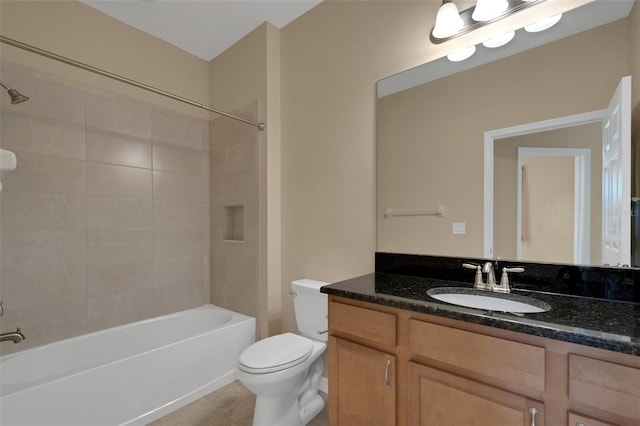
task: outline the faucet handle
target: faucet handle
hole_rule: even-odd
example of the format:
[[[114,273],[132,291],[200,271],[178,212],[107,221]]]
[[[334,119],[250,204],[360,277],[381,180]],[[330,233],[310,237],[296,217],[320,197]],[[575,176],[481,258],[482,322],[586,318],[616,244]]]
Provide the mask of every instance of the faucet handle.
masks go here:
[[[506,293],[510,293],[511,289],[510,290],[510,285],[508,275],[509,272],[516,273],[520,273],[526,270],[522,267],[502,267],[502,274],[500,284],[493,289],[496,291]]]
[[[462,266],[468,269],[475,269],[476,271],[473,288],[477,289],[486,289],[486,285],[483,281],[482,268],[480,265],[472,263],[463,263]]]

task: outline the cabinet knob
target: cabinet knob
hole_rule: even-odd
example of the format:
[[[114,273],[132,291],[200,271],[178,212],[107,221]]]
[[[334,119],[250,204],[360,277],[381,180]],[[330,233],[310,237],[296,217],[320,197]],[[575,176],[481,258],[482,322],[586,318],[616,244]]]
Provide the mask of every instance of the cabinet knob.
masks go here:
[[[385,369],[384,378],[385,384],[387,388],[391,388],[391,385],[389,381],[389,369],[391,365],[392,361],[390,360],[386,360],[386,365]]]
[[[575,426],[585,426],[585,424],[581,422],[579,422],[575,424],[577,425]]]
[[[536,416],[538,412],[537,408],[533,407],[531,407],[530,406],[529,411],[531,414],[531,426],[536,426],[536,421],[535,423]]]

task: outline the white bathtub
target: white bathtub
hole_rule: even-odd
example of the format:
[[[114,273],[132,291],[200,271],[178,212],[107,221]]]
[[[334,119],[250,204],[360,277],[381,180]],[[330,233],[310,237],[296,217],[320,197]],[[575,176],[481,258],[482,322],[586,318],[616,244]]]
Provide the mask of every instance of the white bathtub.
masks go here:
[[[88,334],[0,357],[0,426],[54,426],[143,425],[195,400],[235,380],[235,363],[240,352],[254,342],[256,319],[211,305],[204,305],[197,308]]]

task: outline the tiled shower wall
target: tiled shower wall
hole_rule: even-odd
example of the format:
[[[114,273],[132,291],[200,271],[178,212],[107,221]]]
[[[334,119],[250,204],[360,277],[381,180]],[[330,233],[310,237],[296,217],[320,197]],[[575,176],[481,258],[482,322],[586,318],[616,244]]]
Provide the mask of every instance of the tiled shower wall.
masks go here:
[[[227,119],[216,119],[211,122],[211,159],[212,221],[211,244],[212,284],[211,296],[214,304],[254,317],[258,317],[259,275],[259,172],[258,133],[253,127]],[[233,112],[241,117],[258,117],[258,102],[256,101]]]
[[[1,321],[2,333],[20,326],[27,339],[19,344],[2,343],[0,349],[6,353],[80,334],[197,306],[210,300],[209,123],[146,103],[62,81],[3,63],[2,78],[32,99],[19,105],[10,105],[7,94],[2,90],[0,146],[17,154],[17,169],[1,175],[3,189],[0,195],[0,297],[4,302],[5,314]]]

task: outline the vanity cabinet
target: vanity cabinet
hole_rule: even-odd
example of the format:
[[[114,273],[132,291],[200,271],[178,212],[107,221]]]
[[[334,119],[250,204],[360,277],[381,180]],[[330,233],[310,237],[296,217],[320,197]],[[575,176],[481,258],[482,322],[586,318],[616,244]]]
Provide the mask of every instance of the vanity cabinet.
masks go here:
[[[397,359],[395,354],[396,342],[396,315],[390,313],[367,309],[340,303],[330,303],[329,308],[329,408],[330,424],[335,425],[354,425],[393,426],[397,424],[397,381]]]
[[[544,425],[544,408],[543,404],[524,395],[540,397],[545,388],[545,349],[539,347],[413,319],[409,319],[408,345],[410,358],[418,362],[409,362],[409,426],[451,426],[467,424],[540,426]],[[440,368],[430,368],[430,364]]]
[[[425,426],[496,425],[527,426],[534,425],[544,426],[544,408],[541,403],[520,395],[413,362],[409,362],[408,372],[409,382],[409,425]]]
[[[568,416],[568,422],[567,426],[616,426],[610,423],[607,423],[575,413],[569,411]]]
[[[396,359],[394,355],[386,353],[336,337],[331,337],[329,344],[332,349],[331,361],[336,374],[329,379],[333,382],[330,392],[337,392],[338,397],[336,409],[337,419],[334,424],[351,425],[391,426],[396,425],[396,395],[395,377]]]
[[[409,329],[408,344],[410,357],[429,365],[437,365],[454,373],[463,372],[470,378],[535,397],[540,397],[545,390],[545,348],[478,333],[409,318]]]
[[[640,426],[640,357],[407,310],[329,295],[329,426],[380,425],[419,426],[500,425]]]
[[[611,362],[571,353],[569,357],[569,397],[579,411],[589,410],[597,413],[598,418],[605,416],[613,418],[618,417],[631,420],[636,424],[640,424],[640,368]],[[581,421],[585,426],[607,424],[593,420]],[[581,422],[569,420],[569,424],[574,426]]]

